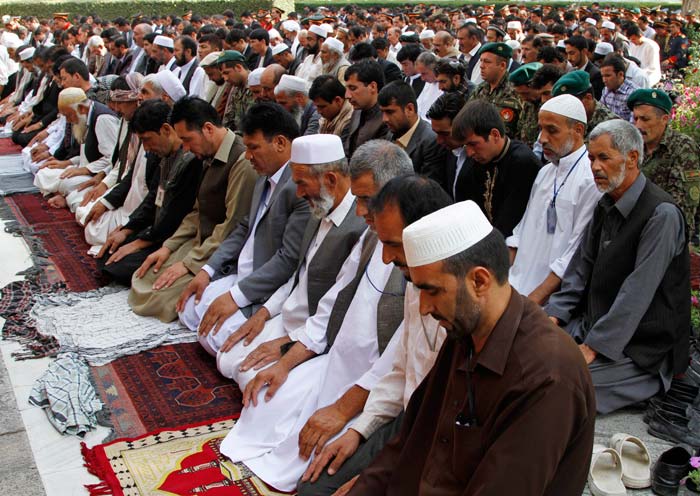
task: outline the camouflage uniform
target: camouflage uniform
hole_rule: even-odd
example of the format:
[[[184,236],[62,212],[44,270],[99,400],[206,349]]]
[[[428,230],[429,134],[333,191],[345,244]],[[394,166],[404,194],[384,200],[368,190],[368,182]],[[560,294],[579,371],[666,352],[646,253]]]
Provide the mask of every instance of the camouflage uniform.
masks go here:
[[[230,92],[224,113],[223,120],[223,126],[234,131],[240,131],[240,123],[243,116],[254,101],[254,97],[247,87],[242,88],[237,86],[233,86]]]
[[[619,119],[620,117],[599,102],[597,100],[595,104],[595,109],[592,116],[589,120],[586,132],[586,142],[588,141],[588,137],[594,128],[599,124],[608,120],[615,119]]]
[[[645,158],[641,168],[646,177],[670,194],[684,214],[691,233],[694,229],[694,219],[700,196],[700,164],[699,160],[700,149],[693,139],[672,129],[667,125],[665,132],[657,148],[650,154],[645,154]]]
[[[484,80],[470,95],[469,100],[480,98],[485,99],[497,107],[506,127],[506,133],[509,137],[513,138],[517,137],[518,119],[522,106],[519,98],[512,88],[511,84],[508,80],[509,75],[507,70],[502,79],[493,91],[490,90],[490,84]]]
[[[528,145],[531,149],[537,140],[539,135],[539,129],[538,118],[539,110],[542,104],[540,101],[534,103],[527,101],[522,103],[522,111],[518,121],[518,130],[516,138]]]

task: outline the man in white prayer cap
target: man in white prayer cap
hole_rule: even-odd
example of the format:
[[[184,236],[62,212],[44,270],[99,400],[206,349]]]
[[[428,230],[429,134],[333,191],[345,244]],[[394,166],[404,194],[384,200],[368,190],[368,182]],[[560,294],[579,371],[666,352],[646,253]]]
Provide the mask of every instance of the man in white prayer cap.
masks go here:
[[[590,464],[595,424],[595,399],[589,373],[574,341],[561,329],[555,326],[538,306],[511,288],[508,282],[508,251],[501,233],[492,227],[475,202],[467,201],[452,205],[426,216],[404,228],[402,241],[411,280],[420,291],[420,313],[434,317],[446,330],[448,336],[432,370],[410,398],[400,432],[361,475],[348,494],[356,496],[439,494],[447,496],[469,494],[510,494],[514,481],[518,481],[518,494],[529,496],[580,495],[585,485]]]
[[[267,484],[281,491],[293,491],[315,452],[319,453],[324,444],[346,429],[348,421],[361,412],[370,391],[376,382],[390,370],[403,318],[405,280],[400,270],[382,260],[382,247],[373,229],[374,218],[367,205],[387,180],[413,171],[411,160],[398,146],[384,140],[373,140],[358,148],[350,163],[351,192],[357,197],[356,210],[370,226],[360,238],[344,262],[332,287],[320,300],[315,314],[304,322],[298,333],[286,338],[292,340],[281,351],[278,343],[269,347],[276,362],[258,373],[248,384],[244,393],[244,408],[237,424],[221,445],[221,452],[235,462],[241,461]],[[265,365],[269,355],[264,347],[258,347],[243,365],[247,369]]]
[[[266,68],[257,68],[249,72],[247,84],[248,84],[248,88],[252,94],[255,102],[261,101],[263,90],[262,92],[261,77]]]
[[[71,124],[74,138],[81,144],[79,155],[65,161],[53,161],[50,166],[42,165],[35,177],[34,183],[45,196],[52,195],[49,204],[55,208],[69,207],[72,212],[78,207],[87,191],[78,189],[84,183],[100,172],[108,172],[112,164],[111,160],[117,140],[119,122],[117,116],[105,105],[88,99],[84,91],[79,88],[66,88],[58,94],[58,111],[66,117],[67,122]]]
[[[176,59],[174,55],[174,41],[172,38],[162,35],[157,35],[151,47],[151,58],[157,61],[160,65],[158,69],[159,72],[164,70],[175,71],[178,67]]]
[[[221,52],[215,51],[208,54],[200,60],[200,64],[207,76],[207,81],[205,84],[205,92],[203,98],[215,108],[218,108],[220,102],[227,91],[228,87],[219,67],[218,68],[217,60]]]
[[[344,46],[343,42],[335,38],[328,38],[323,43],[320,50],[320,53],[323,64],[322,74],[336,77],[339,81],[344,81],[345,70],[351,65],[345,56],[344,51]]]
[[[310,135],[319,133],[319,121],[320,117],[313,102],[308,98],[308,85],[305,79],[285,74],[281,78],[274,91],[276,102],[281,105],[292,114],[299,126],[301,135]]]
[[[550,295],[558,290],[564,273],[579,244],[585,228],[592,216],[594,208],[601,195],[595,185],[584,140],[587,123],[585,108],[579,99],[571,95],[560,95],[544,103],[539,112],[540,137],[545,157],[550,162],[539,171],[531,189],[527,207],[521,220],[506,241],[511,253],[510,283],[515,289],[541,305],[545,304]]]
[[[186,95],[186,91],[176,75],[170,71],[162,71],[157,73],[151,74],[145,77],[139,91],[139,100],[143,101],[151,99],[161,99],[171,106]]]
[[[310,25],[307,35],[306,51],[309,55],[304,60],[297,70],[296,75],[307,80],[310,84],[314,81],[316,77],[322,74],[323,64],[320,54],[320,49],[322,44],[328,37],[328,32],[320,26],[316,25]]]

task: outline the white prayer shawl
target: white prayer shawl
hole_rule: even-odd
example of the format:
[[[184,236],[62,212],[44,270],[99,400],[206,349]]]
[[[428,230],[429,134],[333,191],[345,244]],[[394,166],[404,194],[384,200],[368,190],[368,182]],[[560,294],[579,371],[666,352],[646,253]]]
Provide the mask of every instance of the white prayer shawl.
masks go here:
[[[257,407],[244,408],[238,421],[221,445],[221,452],[235,462],[242,461],[260,478],[269,485],[281,491],[292,491],[309,463],[298,456],[298,436],[309,417],[316,411],[333,403],[355,384],[370,391],[380,378],[390,371],[400,333],[396,332],[381,357],[378,351],[376,323],[378,302],[381,295],[372,286],[369,280],[378,288],[384,288],[394,266],[382,263],[382,244],[378,243],[368,265],[368,277],[363,278],[349,307],[335,341],[329,352],[304,363],[292,370],[286,382],[269,402],[264,401],[265,388],[259,395]]]
[[[366,439],[378,429],[392,420],[407,406],[411,396],[432,368],[446,336],[446,330],[431,316],[420,316],[420,291],[410,282],[406,288],[404,304],[404,326],[396,332],[401,334],[397,346],[391,370],[378,381],[372,389],[362,412],[350,426]]]
[[[585,145],[561,160],[558,166],[551,163],[544,166],[539,172],[532,187],[526,210],[522,218],[506,242],[509,247],[517,248],[517,254],[509,274],[509,281],[513,287],[523,295],[528,295],[541,284],[551,272],[561,278],[579,244],[584,231],[592,216],[595,206],[602,194],[595,185]],[[559,191],[556,201],[557,224],[554,234],[547,234],[547,209],[552,200],[555,179]],[[565,178],[576,162],[580,155],[581,159],[562,187]]]
[[[443,91],[439,89],[437,81],[432,83],[425,83],[423,89],[417,99],[417,103],[418,113],[421,118],[429,122],[430,122],[426,114],[432,105],[443,93]]]

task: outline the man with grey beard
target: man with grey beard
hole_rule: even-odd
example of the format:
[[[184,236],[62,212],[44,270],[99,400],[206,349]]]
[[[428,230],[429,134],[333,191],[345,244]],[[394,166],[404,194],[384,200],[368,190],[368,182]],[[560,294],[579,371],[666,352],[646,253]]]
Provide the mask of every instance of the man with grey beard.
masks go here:
[[[544,304],[550,295],[558,289],[565,270],[579,243],[583,232],[591,217],[595,204],[600,196],[593,181],[584,140],[586,129],[587,116],[583,102],[571,95],[561,95],[548,100],[539,110],[539,125],[542,129],[541,138],[545,156],[550,162],[539,171],[531,190],[526,210],[521,220],[506,241],[510,249],[512,266],[510,270],[509,281],[514,288],[540,305]]]
[[[53,195],[48,203],[55,208],[63,208],[68,206],[73,213],[81,202],[86,190],[79,190],[79,186],[100,172],[107,171],[111,165],[111,159],[117,140],[119,121],[115,114],[105,105],[89,100],[81,88],[66,88],[58,96],[58,110],[72,126],[73,136],[80,144],[80,154],[68,160],[45,162],[36,174],[34,183],[45,196]]]
[[[564,274],[560,291],[552,295],[545,309],[554,323],[564,327],[577,342],[591,373],[596,393],[597,411],[603,414],[646,400],[669,389],[672,376],[685,371],[688,365],[690,316],[689,249],[684,216],[672,197],[646,178],[639,168],[643,160],[644,143],[641,134],[633,125],[622,120],[610,120],[599,125],[591,132],[588,153],[596,186],[604,194],[595,207],[592,219],[584,231],[580,245]],[[684,428],[655,415],[650,423],[650,433],[664,433],[670,428]]]
[[[276,102],[290,112],[299,125],[301,135],[307,135],[318,134],[319,130],[319,121],[320,117],[313,102],[308,97],[308,88],[306,80],[298,77],[284,74],[280,79],[274,90],[275,98]]]

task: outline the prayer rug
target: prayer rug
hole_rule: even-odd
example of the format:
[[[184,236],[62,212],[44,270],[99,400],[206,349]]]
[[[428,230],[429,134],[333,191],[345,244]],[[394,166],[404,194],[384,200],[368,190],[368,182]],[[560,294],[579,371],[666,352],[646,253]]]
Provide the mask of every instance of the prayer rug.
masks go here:
[[[89,449],[83,442],[81,447],[87,470],[103,482],[86,486],[91,495],[139,496],[154,495],[185,495],[200,494],[206,496],[262,496],[286,494],[272,490],[250,472],[245,465],[228,461],[219,451],[220,443],[235,423],[235,417],[185,426],[174,429],[161,429],[139,437],[121,439]]]
[[[22,147],[13,143],[11,138],[0,138],[0,155],[5,155],[21,153]]]
[[[220,375],[216,367],[215,359],[206,353],[198,343],[187,343],[161,347],[115,360],[104,366],[91,368],[94,383],[99,395],[111,414],[111,423],[116,437],[135,437],[165,426],[198,424],[209,419],[228,417],[239,414],[242,407],[242,395],[236,384]]]

